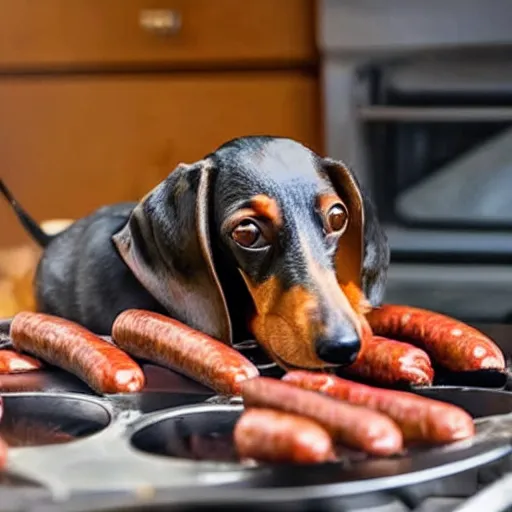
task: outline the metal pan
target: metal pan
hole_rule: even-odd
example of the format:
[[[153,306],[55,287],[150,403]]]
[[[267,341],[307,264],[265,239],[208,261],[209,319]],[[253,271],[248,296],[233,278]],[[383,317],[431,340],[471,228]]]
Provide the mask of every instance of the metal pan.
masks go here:
[[[512,426],[512,394],[485,389],[451,388],[431,388],[427,390],[417,390],[418,394],[459,405],[477,419],[477,436],[472,440],[455,443],[449,446],[419,449],[398,457],[380,459],[364,457],[342,458],[340,462],[311,466],[267,465],[248,467],[233,463],[240,472],[240,483],[231,485],[231,489],[199,490],[190,495],[180,493],[180,498],[199,503],[203,492],[205,502],[220,499],[224,505],[235,503],[263,503],[305,500],[321,497],[349,496],[398,488],[463,472],[508,456],[511,452]],[[131,441],[135,448],[154,455],[194,460],[199,467],[203,464],[209,468],[211,461],[197,462],[197,458],[203,456],[205,451],[212,450],[212,457],[219,459],[224,463],[231,458],[229,453],[222,454],[222,450],[216,450],[210,446],[216,440],[222,442],[226,450],[230,450],[229,435],[243,408],[239,405],[201,405],[150,415],[133,426]]]
[[[126,419],[121,412],[113,412],[111,399],[83,398],[89,403],[103,403],[113,419],[109,426],[81,441],[58,446],[25,448],[14,450],[13,465],[20,476],[42,482],[44,487],[52,490],[53,501],[45,505],[41,510],[217,510],[241,509],[248,510],[320,510],[335,500],[338,510],[345,510],[339,500],[370,506],[370,502],[380,502],[409,489],[426,489],[442,480],[456,478],[508,460],[512,453],[512,394],[488,389],[430,388],[416,393],[460,405],[476,418],[478,434],[474,439],[444,447],[416,450],[399,457],[378,459],[356,456],[345,457],[336,463],[306,466],[276,465],[242,465],[219,451],[212,458],[217,460],[197,460],[198,446],[190,443],[190,436],[207,437],[207,443],[227,435],[229,451],[229,434],[242,410],[242,405],[204,402],[204,396],[196,394],[197,402],[191,406],[191,393],[171,409]],[[456,485],[470,493],[477,490],[463,480]],[[98,424],[98,411],[94,408],[92,415],[80,413],[81,417],[90,418]],[[13,412],[15,400],[23,397],[5,395]],[[58,396],[64,399],[83,397],[69,394]],[[25,404],[19,407],[20,414],[28,409]],[[199,455],[206,446],[199,444]],[[39,505],[29,509],[39,510]]]

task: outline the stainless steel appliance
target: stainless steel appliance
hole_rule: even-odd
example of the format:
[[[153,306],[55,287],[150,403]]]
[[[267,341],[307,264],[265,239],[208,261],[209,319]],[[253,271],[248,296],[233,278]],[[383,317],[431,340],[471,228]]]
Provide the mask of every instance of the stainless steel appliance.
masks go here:
[[[467,320],[512,321],[512,136],[512,34],[509,21],[512,17],[512,3],[498,0],[435,0],[428,2],[409,2],[405,0],[321,0],[319,5],[318,38],[323,64],[323,81],[327,153],[348,163],[374,198],[391,243],[392,259],[386,301],[406,303],[443,311]]]

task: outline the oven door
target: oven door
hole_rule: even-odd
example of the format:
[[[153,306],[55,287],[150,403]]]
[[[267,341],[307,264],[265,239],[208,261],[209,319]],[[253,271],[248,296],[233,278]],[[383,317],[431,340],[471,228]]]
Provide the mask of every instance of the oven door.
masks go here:
[[[470,57],[458,55],[425,57],[370,69],[367,76],[370,83],[371,101],[360,110],[367,148],[373,196],[390,241],[392,258],[386,301],[406,303],[438,310],[472,321],[510,321],[512,316],[512,61],[499,54],[479,57],[472,53]]]

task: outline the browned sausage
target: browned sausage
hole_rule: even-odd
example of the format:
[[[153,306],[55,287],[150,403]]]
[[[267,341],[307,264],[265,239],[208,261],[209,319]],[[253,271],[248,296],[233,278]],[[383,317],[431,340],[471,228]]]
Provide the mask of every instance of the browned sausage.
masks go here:
[[[378,336],[364,337],[361,350],[355,362],[341,371],[345,373],[360,376],[374,381],[381,384],[390,385],[405,382],[415,385],[432,385],[434,373],[428,354],[422,350],[409,344]]]
[[[42,366],[41,362],[29,356],[18,353],[14,351],[5,349],[6,350],[0,350],[0,374],[6,374],[21,373],[40,369]]]
[[[409,341],[426,350],[437,363],[452,371],[467,371],[489,369],[505,370],[505,360],[503,354],[499,348],[492,340],[476,329],[447,316],[437,313],[422,309],[398,305],[385,305],[370,312],[367,317],[374,334]]]
[[[98,393],[111,393],[134,392],[140,391],[144,387],[145,379],[142,370],[136,362],[118,348],[96,336],[86,329],[75,323],[56,317],[39,313],[23,312],[17,314],[12,320],[10,334],[14,347],[18,350],[28,352],[52,364],[72,373],[81,379]]]
[[[4,468],[6,464],[7,460],[7,455],[8,447],[1,437],[0,438],[0,470],[1,472]]]
[[[334,450],[331,438],[328,432],[315,422],[307,418],[270,409],[249,409],[244,412],[235,425],[234,434],[234,439],[237,452],[241,459],[251,459],[269,462],[287,462],[303,464],[327,462],[334,459]]]
[[[133,355],[173,369],[205,385],[222,394],[239,395],[241,382],[259,375],[257,368],[236,350],[213,338],[189,327],[180,322],[162,315],[142,310],[127,310],[118,316],[113,325],[112,336],[116,343],[124,350]]]
[[[376,388],[347,380],[329,374],[308,372],[299,370],[291,372],[283,376],[282,380],[307,390],[318,391],[330,396],[358,405],[367,407],[385,414],[394,420],[400,427],[406,441],[428,442],[434,444],[440,444],[452,442],[473,436],[475,431],[472,418],[461,408],[435,400],[423,397],[406,392]]]
[[[332,399],[314,392],[303,390],[291,384],[271,378],[262,377],[242,383],[242,396],[246,407],[259,407],[276,409],[310,418],[326,428],[334,439],[351,448],[357,449],[373,455],[388,455],[395,454],[401,451],[403,447],[403,440],[401,432],[397,425],[388,417],[378,412]]]

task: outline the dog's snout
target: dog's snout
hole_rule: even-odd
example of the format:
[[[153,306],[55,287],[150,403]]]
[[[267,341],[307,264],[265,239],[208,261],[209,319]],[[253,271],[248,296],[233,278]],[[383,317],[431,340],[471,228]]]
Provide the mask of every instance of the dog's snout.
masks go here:
[[[357,333],[353,328],[327,336],[323,336],[316,340],[315,348],[318,358],[327,363],[345,366],[352,364],[356,359],[359,353],[361,347],[361,343]]]

